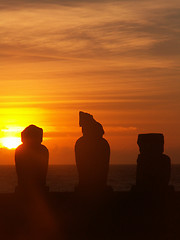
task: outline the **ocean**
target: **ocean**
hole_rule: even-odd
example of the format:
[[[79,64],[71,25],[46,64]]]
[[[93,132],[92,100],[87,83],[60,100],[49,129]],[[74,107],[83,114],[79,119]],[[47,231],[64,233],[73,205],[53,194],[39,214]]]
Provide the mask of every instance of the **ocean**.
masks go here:
[[[48,170],[47,183],[51,191],[61,192],[66,191],[74,191],[75,186],[78,182],[78,177],[76,167],[75,165],[50,165]],[[135,183],[136,173],[136,165],[110,165],[108,180],[108,184],[112,186],[115,191],[126,191],[130,190]],[[17,178],[15,168],[15,166],[0,166],[0,193],[9,193],[14,192],[15,187],[17,184]],[[172,165],[171,174],[171,180],[170,184],[173,185],[176,191],[180,191],[180,165]]]

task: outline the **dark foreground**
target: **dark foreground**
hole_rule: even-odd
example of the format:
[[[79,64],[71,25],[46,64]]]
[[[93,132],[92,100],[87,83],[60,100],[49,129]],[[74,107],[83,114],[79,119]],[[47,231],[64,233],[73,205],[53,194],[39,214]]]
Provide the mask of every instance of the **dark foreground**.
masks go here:
[[[139,239],[180,239],[180,192],[175,192],[171,191],[164,196],[153,197],[143,194],[132,192],[115,192],[107,194],[106,196],[93,198],[78,195],[75,193],[70,193],[66,192],[62,193],[54,192],[44,195],[27,198],[14,194],[0,194],[0,231],[1,239],[16,239],[20,240],[33,239],[43,240],[48,239],[84,239]]]

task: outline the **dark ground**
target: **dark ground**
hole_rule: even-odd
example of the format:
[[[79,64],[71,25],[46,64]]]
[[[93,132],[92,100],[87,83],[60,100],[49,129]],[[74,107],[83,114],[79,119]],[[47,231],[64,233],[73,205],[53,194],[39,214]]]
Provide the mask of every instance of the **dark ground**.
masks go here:
[[[24,240],[35,239],[41,240],[52,239],[84,239],[82,240],[91,239],[128,239],[138,240],[145,239],[156,239],[171,240],[180,239],[180,192],[176,192],[170,191],[165,195],[159,197],[146,194],[142,194],[132,191],[130,192],[113,192],[100,197],[90,197],[80,196],[75,193],[67,192],[52,192],[43,196],[42,195],[26,197],[15,194],[0,194],[0,231],[1,239],[7,240],[12,239]]]

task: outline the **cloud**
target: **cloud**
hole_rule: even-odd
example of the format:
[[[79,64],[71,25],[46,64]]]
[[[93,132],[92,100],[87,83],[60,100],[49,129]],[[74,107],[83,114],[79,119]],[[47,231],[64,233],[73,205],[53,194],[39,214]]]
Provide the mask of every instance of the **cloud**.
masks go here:
[[[6,126],[10,119],[11,123],[20,124],[23,118],[24,124],[32,120],[36,121],[50,132],[45,133],[46,138],[75,138],[78,134],[78,113],[80,109],[92,113],[104,126],[108,136],[117,139],[127,137],[125,141],[128,147],[129,139],[137,134],[136,127],[140,131],[166,130],[170,132],[178,128],[179,110],[179,96],[180,83],[179,79],[180,37],[180,1],[157,0],[153,5],[151,0],[140,1],[124,0],[120,1],[68,0],[38,0],[24,0],[6,1],[0,1],[0,8],[1,20],[0,25],[1,79],[0,84],[1,96],[19,95],[21,97],[8,99],[0,97],[1,125]],[[69,150],[65,149],[61,159],[66,157]],[[113,146],[119,147],[116,141]],[[70,147],[70,143],[62,143]],[[74,155],[71,149],[71,155],[69,159]],[[122,157],[119,151],[117,156]],[[58,157],[60,153],[58,149]]]
[[[48,7],[50,5],[57,5],[62,6],[60,5],[67,6],[71,6],[72,8],[74,1],[72,0],[66,0],[68,1],[63,0],[57,1],[59,0],[54,0],[50,1],[46,0],[17,0],[15,4],[13,0],[9,0],[5,1],[1,0],[0,3],[0,10],[18,10],[24,8],[24,7],[33,8],[41,7],[41,9],[44,5],[44,7]],[[82,2],[78,0],[76,6],[77,6],[79,2]]]
[[[59,131],[59,130],[55,132],[45,132],[44,134],[44,138],[47,139],[63,138],[66,137],[78,137],[80,133],[80,131],[78,127],[75,129],[74,130],[72,126],[71,129],[69,131],[65,130],[63,130]]]
[[[89,5],[89,1],[78,1],[82,5],[74,9],[73,6],[74,1],[67,1],[69,7],[68,9],[57,6],[53,6],[49,8],[42,6],[47,4],[51,1],[27,1],[17,1],[17,5],[8,0],[6,5],[13,6],[21,5],[21,10],[12,13],[13,24],[9,16],[10,12],[2,11],[2,16],[3,20],[1,24],[1,43],[0,47],[3,57],[18,56],[24,60],[49,61],[68,60],[68,58],[114,58],[118,59],[127,56],[131,58],[141,56],[141,58],[154,57],[162,57],[161,60],[166,56],[175,56],[179,57],[180,51],[179,46],[180,32],[178,32],[180,19],[180,9],[177,4],[162,4],[160,0],[154,5],[148,1],[134,5],[131,1],[117,1],[105,4],[106,1],[97,1],[96,5],[101,8],[101,15],[97,15],[99,10],[95,8],[93,10]],[[34,5],[43,4],[39,8],[35,8],[32,12],[21,3]],[[55,5],[58,1],[52,1]],[[63,5],[66,1],[60,1]]]
[[[73,7],[77,7],[88,4],[92,5],[96,4],[94,5],[109,3],[109,1],[107,0],[84,0],[54,0],[48,1],[50,0],[16,0],[16,3],[14,3],[14,0],[7,0],[5,1],[1,0],[0,3],[0,10],[8,9],[12,9],[16,10],[17,9],[26,7],[37,8],[38,6],[42,8],[43,7],[54,6],[52,5],[58,6]],[[125,3],[128,1],[124,0],[113,0],[114,3]],[[130,0],[127,2],[133,2],[136,0]]]
[[[137,135],[138,131],[138,128],[136,127],[127,126],[127,127],[117,125],[115,126],[105,126],[105,138],[106,136],[109,137],[117,137],[128,136],[132,136]]]
[[[54,132],[52,132],[48,131],[44,133],[44,140],[56,139],[61,138],[72,138],[77,139],[81,134],[81,128],[77,127],[71,126],[67,132],[67,129],[61,129],[61,128]],[[111,126],[106,125],[104,126],[105,130],[106,134],[107,134],[110,136],[116,136],[127,135],[131,135],[135,133],[137,134],[137,128],[135,127],[130,127],[132,126],[125,127],[117,125],[114,126],[110,125]]]

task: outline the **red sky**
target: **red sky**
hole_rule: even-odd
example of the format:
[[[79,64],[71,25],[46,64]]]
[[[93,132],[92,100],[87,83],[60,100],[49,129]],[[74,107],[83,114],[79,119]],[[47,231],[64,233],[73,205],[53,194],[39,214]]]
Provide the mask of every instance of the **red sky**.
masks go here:
[[[40,0],[34,1],[5,1],[0,1],[0,97],[0,164],[14,164],[13,153],[3,147],[3,139],[7,137],[20,137],[20,132],[30,124],[34,124],[44,129],[44,144],[50,149],[50,164],[67,164],[74,163],[74,143],[81,134],[81,130],[78,125],[78,110],[86,111],[94,115],[95,119],[103,125],[105,130],[105,138],[109,141],[111,148],[111,163],[136,163],[138,148],[136,142],[138,133],[161,132],[165,134],[165,151],[172,159],[172,163],[180,163],[180,65],[180,4],[179,0],[167,1],[158,0],[153,3],[149,0],[141,1],[124,0],[114,1],[101,0],[97,1],[50,1]]]

